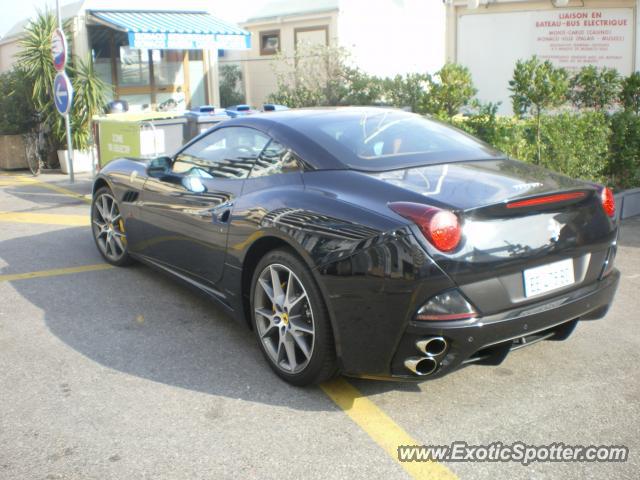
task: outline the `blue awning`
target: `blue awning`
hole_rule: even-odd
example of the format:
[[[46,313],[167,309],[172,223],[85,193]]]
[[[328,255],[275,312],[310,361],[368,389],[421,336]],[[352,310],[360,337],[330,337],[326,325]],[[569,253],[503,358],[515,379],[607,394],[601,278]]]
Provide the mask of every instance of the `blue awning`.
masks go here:
[[[97,22],[128,33],[130,46],[134,48],[149,49],[203,49],[207,48],[228,49],[250,49],[250,33],[232,24],[219,19],[206,12],[140,11],[113,11],[107,10],[99,11],[93,10],[88,13]]]

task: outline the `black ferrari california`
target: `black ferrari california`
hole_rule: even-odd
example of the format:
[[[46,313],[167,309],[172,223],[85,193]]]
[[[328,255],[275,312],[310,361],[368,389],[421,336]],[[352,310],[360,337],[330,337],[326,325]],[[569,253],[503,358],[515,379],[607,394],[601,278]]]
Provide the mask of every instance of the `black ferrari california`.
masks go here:
[[[620,274],[613,266],[618,232],[614,200],[611,190],[510,159],[474,138],[435,121],[401,111],[376,108],[325,108],[287,111],[243,117],[221,123],[187,143],[176,155],[148,160],[125,158],[110,162],[95,179],[91,212],[93,233],[99,251],[110,264],[125,265],[136,259],[166,272],[216,299],[231,315],[251,328],[269,365],[282,378],[295,385],[315,384],[337,374],[407,380],[436,378],[469,364],[498,365],[509,352],[542,340],[565,340],[579,321],[603,318],[613,300]]]

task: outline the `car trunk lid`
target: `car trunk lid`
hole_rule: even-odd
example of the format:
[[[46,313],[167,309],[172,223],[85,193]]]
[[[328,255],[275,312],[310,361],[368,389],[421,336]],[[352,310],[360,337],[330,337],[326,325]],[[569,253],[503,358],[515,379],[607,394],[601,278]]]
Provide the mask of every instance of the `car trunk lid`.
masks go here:
[[[527,269],[568,259],[573,259],[574,282],[566,288],[596,280],[600,274],[609,249],[615,240],[615,223],[602,209],[599,187],[550,172],[542,168],[509,160],[493,160],[421,167],[397,171],[374,174],[380,179],[417,194],[398,200],[422,203],[454,211],[462,221],[462,238],[460,244],[453,252],[441,252],[431,245],[416,227],[414,231],[434,259],[479,309],[487,314],[521,303],[545,298],[546,294],[526,296],[523,273]]]

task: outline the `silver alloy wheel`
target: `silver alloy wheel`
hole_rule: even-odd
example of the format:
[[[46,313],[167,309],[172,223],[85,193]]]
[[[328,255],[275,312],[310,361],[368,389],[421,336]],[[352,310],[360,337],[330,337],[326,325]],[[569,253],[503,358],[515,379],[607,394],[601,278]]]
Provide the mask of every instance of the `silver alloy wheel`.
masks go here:
[[[120,260],[125,253],[126,247],[126,238],[123,221],[114,197],[106,193],[104,193],[96,199],[93,212],[92,225],[93,230],[97,243],[103,254],[111,260],[116,261]]]
[[[302,283],[292,270],[282,264],[270,264],[260,273],[254,293],[254,304],[256,325],[257,331],[268,355],[274,364],[285,373],[294,374],[304,370],[312,357],[315,337],[313,313],[309,298]]]

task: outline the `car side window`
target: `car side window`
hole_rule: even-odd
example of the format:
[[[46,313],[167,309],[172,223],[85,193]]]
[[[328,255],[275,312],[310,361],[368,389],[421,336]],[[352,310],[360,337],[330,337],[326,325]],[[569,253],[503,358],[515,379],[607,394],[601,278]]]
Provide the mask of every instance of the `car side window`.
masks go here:
[[[301,170],[301,163],[297,156],[292,151],[275,140],[271,140],[258,157],[250,174],[250,178],[262,177],[282,173],[296,172]]]
[[[246,127],[225,127],[214,131],[191,145],[177,156],[172,166],[172,172],[188,175],[196,175],[205,177],[239,179],[247,178],[259,156],[269,141],[269,137],[256,130]]]

